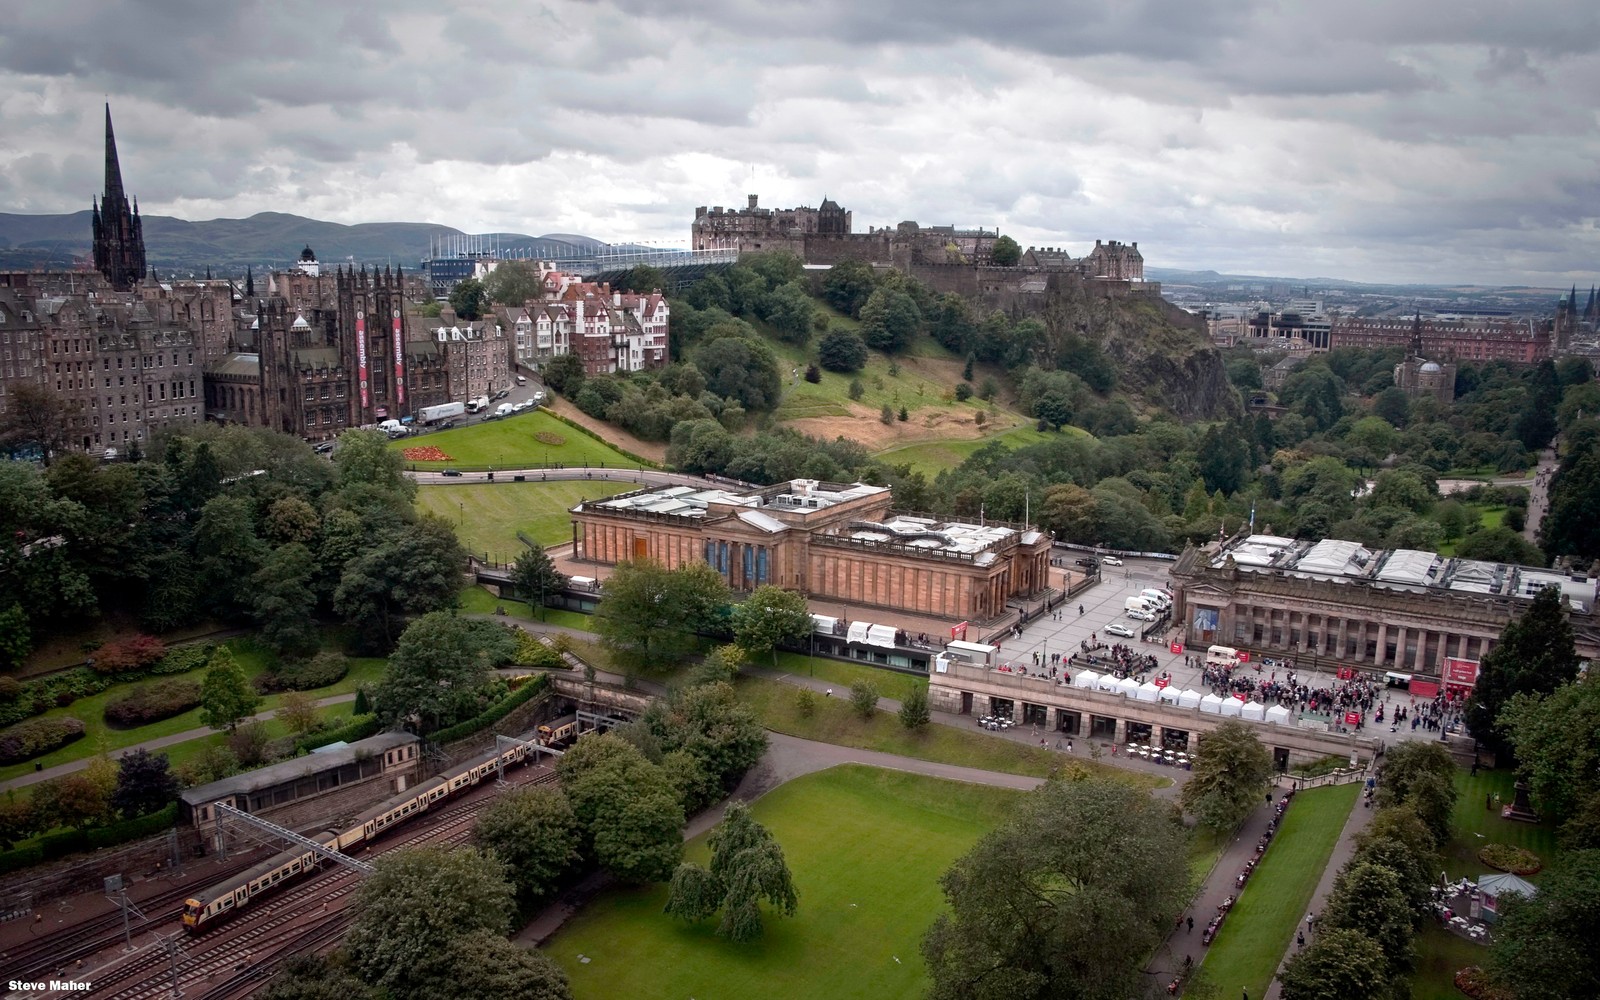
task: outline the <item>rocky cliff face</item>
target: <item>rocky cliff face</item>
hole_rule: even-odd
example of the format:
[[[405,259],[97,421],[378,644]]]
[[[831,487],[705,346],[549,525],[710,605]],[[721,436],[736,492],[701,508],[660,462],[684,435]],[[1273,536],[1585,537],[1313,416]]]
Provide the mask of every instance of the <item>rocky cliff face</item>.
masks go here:
[[[983,305],[1011,309],[1015,314],[1036,316],[1043,322],[1050,338],[1058,341],[1077,336],[1097,345],[1116,366],[1118,389],[1188,419],[1211,420],[1240,416],[1243,408],[1238,395],[1228,382],[1221,356],[1205,335],[1204,322],[1156,296],[1108,294],[1074,276],[1053,276],[1046,293],[1004,295],[1004,302],[990,297]]]

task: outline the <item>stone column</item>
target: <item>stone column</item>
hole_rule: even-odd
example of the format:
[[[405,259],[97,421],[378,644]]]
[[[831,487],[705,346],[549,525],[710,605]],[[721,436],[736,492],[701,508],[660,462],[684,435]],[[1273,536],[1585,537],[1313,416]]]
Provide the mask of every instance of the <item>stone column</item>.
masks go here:
[[[1115,727],[1112,742],[1116,745],[1123,745],[1126,741],[1126,721],[1119,718],[1115,720]]]
[[[1395,641],[1396,649],[1393,664],[1395,669],[1404,671],[1410,669],[1406,664],[1406,642],[1410,630],[1406,627],[1396,625],[1396,636]]]
[[[1380,624],[1375,645],[1373,665],[1381,668],[1387,666],[1387,648],[1388,624]]]

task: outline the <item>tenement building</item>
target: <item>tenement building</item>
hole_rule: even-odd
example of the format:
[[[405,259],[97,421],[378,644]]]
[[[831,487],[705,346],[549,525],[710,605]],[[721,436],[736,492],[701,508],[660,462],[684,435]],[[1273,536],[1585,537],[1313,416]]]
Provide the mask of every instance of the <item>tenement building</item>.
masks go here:
[[[1339,317],[1332,325],[1329,337],[1330,348],[1370,348],[1420,346],[1420,353],[1430,358],[1449,360],[1502,360],[1525,363],[1534,363],[1550,358],[1552,350],[1551,324],[1546,320],[1501,318],[1448,320],[1441,318],[1381,318]]]
[[[1566,602],[1580,657],[1600,657],[1600,623],[1595,617],[1596,580],[1547,569],[1449,557],[1418,550],[1372,550],[1352,541],[1327,539],[1316,542],[1259,534],[1186,550],[1171,571],[1176,621],[1184,623],[1189,644],[1203,648],[1214,643],[1328,668],[1344,666],[1437,678],[1447,659],[1477,662],[1494,647],[1502,630],[1544,587],[1557,586]]]
[[[951,522],[893,512],[888,487],[796,480],[769,487],[736,490],[675,487],[644,490],[580,504],[572,510],[576,558],[607,564],[649,558],[671,569],[701,561],[717,569],[736,592],[771,583],[816,598],[962,620],[984,621],[1004,613],[1008,599],[1040,595],[1048,585],[1049,534],[1017,524]]]

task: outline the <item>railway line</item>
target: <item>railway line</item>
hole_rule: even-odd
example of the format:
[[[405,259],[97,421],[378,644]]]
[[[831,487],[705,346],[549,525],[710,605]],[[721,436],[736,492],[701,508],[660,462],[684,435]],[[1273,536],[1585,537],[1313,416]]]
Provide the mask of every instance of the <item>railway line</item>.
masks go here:
[[[261,986],[286,958],[309,951],[325,950],[340,939],[354,916],[347,905],[360,880],[356,873],[337,866],[283,888],[225,922],[178,939],[177,978],[185,996],[223,1000],[246,995]],[[138,951],[86,973],[65,969],[59,960],[48,967],[90,980],[92,989],[11,994],[20,998],[92,997],[113,1000],[151,1000],[171,994],[173,959],[160,941],[152,940]],[[461,844],[468,840],[476,813],[499,786],[485,785],[471,791],[461,802],[417,818],[417,825],[395,830],[361,852],[366,857],[429,843]],[[115,933],[107,933],[104,926],[79,932],[85,936],[74,957],[97,953],[121,941],[120,915],[110,915],[117,920]],[[520,780],[507,780],[511,788],[555,782],[555,771],[543,765],[523,769]],[[170,934],[181,934],[177,909],[165,913]],[[91,950],[90,935],[100,946]]]

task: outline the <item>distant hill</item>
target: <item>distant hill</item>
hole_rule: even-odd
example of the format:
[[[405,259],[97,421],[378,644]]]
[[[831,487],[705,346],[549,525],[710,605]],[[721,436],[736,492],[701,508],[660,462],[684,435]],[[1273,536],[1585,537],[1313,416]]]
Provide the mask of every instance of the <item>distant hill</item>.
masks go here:
[[[219,219],[197,222],[149,214],[143,217],[148,262],[160,272],[201,273],[209,266],[218,274],[242,273],[248,265],[259,271],[289,266],[309,244],[324,263],[394,264],[413,270],[429,252],[430,240],[469,235],[448,226],[405,222],[343,225],[282,213],[262,213],[243,219]],[[0,268],[68,267],[91,253],[91,212],[54,215],[0,214]],[[606,245],[602,241],[582,235],[558,234],[536,237],[524,234],[500,233],[475,236],[508,254],[556,258],[584,255]]]

